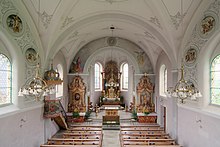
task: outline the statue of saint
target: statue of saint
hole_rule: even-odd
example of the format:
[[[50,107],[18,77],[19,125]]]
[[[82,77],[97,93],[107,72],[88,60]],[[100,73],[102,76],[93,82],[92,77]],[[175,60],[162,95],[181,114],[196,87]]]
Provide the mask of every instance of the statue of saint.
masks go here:
[[[109,95],[108,97],[110,98],[114,98],[114,88],[112,86],[108,89]]]

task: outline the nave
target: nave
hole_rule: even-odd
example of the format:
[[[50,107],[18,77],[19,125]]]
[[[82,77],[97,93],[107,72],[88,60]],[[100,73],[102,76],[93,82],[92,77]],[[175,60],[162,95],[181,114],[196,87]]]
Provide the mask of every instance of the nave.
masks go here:
[[[61,130],[50,138],[44,145],[41,145],[41,147],[132,147],[136,146],[141,147],[145,146],[154,147],[180,147],[175,140],[170,137],[165,131],[163,127],[155,123],[140,123],[132,119],[131,113],[124,110],[119,110],[120,120],[120,127],[117,127],[117,125],[110,124],[110,125],[104,127],[102,118],[105,114],[105,110],[101,110],[98,114],[92,112],[90,117],[88,121],[81,123],[68,123],[69,128],[68,126],[67,130]]]
[[[102,147],[118,141],[116,146],[127,145],[127,140],[135,145],[138,138],[129,136],[119,137],[121,126],[125,123],[132,126],[143,124],[150,121],[165,127],[166,132],[180,145],[184,147],[220,147],[220,132],[220,76],[219,72],[220,62],[220,0],[0,0],[0,110],[0,147],[38,147],[47,142],[56,133],[61,131],[54,120],[60,117],[59,102],[74,124],[87,125],[101,125],[103,135],[101,143]],[[129,119],[124,119],[120,116],[105,116],[105,111],[99,110],[97,118],[94,109],[91,115],[96,117],[84,121],[85,114],[96,106],[100,107],[104,105],[118,105],[134,109],[140,114],[137,121],[129,118],[133,111],[128,112]],[[80,116],[77,120],[70,117],[74,116]],[[143,143],[148,142],[145,137]],[[107,130],[110,125],[112,130]],[[162,118],[166,114],[166,120]],[[96,143],[100,146],[100,140]]]

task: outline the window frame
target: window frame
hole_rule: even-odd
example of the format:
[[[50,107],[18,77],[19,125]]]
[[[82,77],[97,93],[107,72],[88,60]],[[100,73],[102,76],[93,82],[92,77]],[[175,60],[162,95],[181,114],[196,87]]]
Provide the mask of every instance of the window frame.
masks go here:
[[[210,63],[210,67],[209,65],[210,69],[209,72],[210,70],[209,74],[210,73],[209,79],[210,79],[209,85],[210,95],[209,100],[209,104],[212,105],[220,107],[220,102],[219,104],[213,103],[211,102],[213,101],[212,98],[212,88],[213,90],[212,85],[212,72],[217,72],[212,70],[212,65],[214,61],[218,56],[219,60],[219,64],[220,62],[220,54],[216,54],[218,55],[214,56],[214,59],[213,57]],[[220,69],[218,72],[220,73]],[[220,86],[218,89],[220,90]],[[220,100],[220,96],[218,99]],[[219,77],[220,79],[220,76]]]
[[[129,66],[127,62],[125,62],[121,64],[121,74],[122,72],[121,79],[121,90],[124,91],[128,91],[129,85]],[[125,76],[124,71],[124,66],[127,65],[127,86],[125,86],[125,77],[124,74]]]
[[[160,72],[159,79],[160,77],[159,82],[159,92],[160,96],[166,97],[167,87],[167,83],[168,85],[167,80],[168,75],[167,72],[167,68],[165,64],[162,64],[160,67]]]
[[[7,57],[7,59],[10,64],[10,71],[9,69],[10,75],[10,80],[11,78],[10,83],[10,87],[5,87],[10,89],[10,95],[9,102],[7,103],[0,104],[0,108],[1,107],[7,106],[13,104],[12,99],[12,91],[13,93],[12,89],[13,91],[12,86],[12,77],[13,79],[12,74],[13,74],[12,69],[12,63],[9,57],[6,55],[2,53],[0,53],[0,55],[3,55],[6,59]],[[2,71],[1,68],[0,71]],[[1,86],[0,88],[1,90]]]
[[[101,74],[103,70],[102,64],[100,62],[96,62],[94,65],[94,87],[95,91],[102,91],[102,78]],[[98,87],[97,87],[96,83],[97,85],[96,80],[96,65],[98,65],[99,69],[98,73],[99,71],[99,78],[98,76],[99,81],[98,84],[99,82]]]

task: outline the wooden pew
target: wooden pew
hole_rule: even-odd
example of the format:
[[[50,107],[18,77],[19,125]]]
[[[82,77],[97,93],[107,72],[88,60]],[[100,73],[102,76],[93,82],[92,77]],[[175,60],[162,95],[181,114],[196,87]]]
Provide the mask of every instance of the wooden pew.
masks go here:
[[[143,131],[142,130],[144,131],[146,130],[155,131],[153,130],[158,131],[156,130],[164,131],[164,129],[159,127],[134,127],[132,128],[121,128],[121,131],[137,131],[135,130],[139,131]]]
[[[80,125],[82,124],[78,125],[74,124],[70,124],[69,128],[70,126],[70,128],[79,127],[92,127],[90,128],[94,127],[97,128],[98,127],[102,128],[102,124],[100,122],[99,124],[87,125]]]
[[[141,124],[137,125],[123,124],[122,123],[120,127],[122,128],[125,127],[132,127],[130,128],[135,127],[160,127],[160,125],[156,123],[148,123],[150,124],[145,124],[139,125]]]
[[[74,134],[102,134],[102,131],[91,131],[89,130],[77,131],[68,130],[64,133],[63,134],[69,133]]]
[[[166,133],[162,130],[152,130],[154,131],[148,130],[143,130],[139,131],[120,131],[120,134],[123,134],[121,135],[125,134],[129,134],[129,135],[133,134],[137,134],[142,135],[140,134],[145,135],[157,135],[164,134]]]
[[[141,129],[145,129],[149,130],[154,129],[152,130],[157,129],[159,129],[164,130],[164,128],[159,126],[160,125],[156,126],[121,126],[119,127],[123,130],[128,130]]]
[[[102,138],[102,134],[79,134],[67,133],[63,133],[63,138],[72,138],[78,136],[85,137],[96,136],[96,139],[99,135],[99,138]]]
[[[147,147],[145,146],[152,147],[180,147],[180,146],[176,144],[175,140],[171,139],[169,135],[165,133],[165,130],[157,124],[153,124],[148,125],[148,124],[146,125],[136,125],[138,126],[130,125],[131,126],[127,125],[121,126],[120,132],[120,136],[121,146],[124,147]]]
[[[100,145],[101,147],[101,140],[97,139],[71,139],[55,138],[50,138],[52,139],[48,139],[47,144],[58,145]]]
[[[182,147],[179,145],[147,145],[149,146],[143,145],[124,145],[121,147]]]
[[[82,131],[86,130],[91,131],[102,131],[102,128],[98,127],[71,127],[73,128],[69,128],[68,131]]]
[[[84,127],[97,128],[102,128],[102,125],[92,124],[94,125],[80,125],[82,124],[78,125],[72,124],[71,123],[70,128],[80,127]]]
[[[39,147],[101,147],[98,145],[52,145],[44,144]]]
[[[163,135],[155,136],[141,135],[135,135],[137,136],[133,135],[121,135],[121,138],[124,139],[169,139],[170,138],[169,135]]]
[[[80,140],[80,136],[82,138],[88,138],[88,139],[92,137],[96,137],[94,138],[97,139],[102,140],[103,136],[103,134],[77,134],[67,133],[63,133],[63,138],[71,138],[69,139],[79,138]]]
[[[49,145],[51,143],[49,142],[57,141],[61,142],[59,141],[68,142],[75,142],[88,141],[100,141],[100,139],[94,138],[92,139],[88,138],[90,139],[84,138],[86,139],[82,138],[84,139],[80,138],[81,139],[75,139],[63,138],[50,138],[52,139],[48,139],[49,144],[48,142]]]
[[[98,140],[102,139],[102,135],[95,135],[91,134],[93,135],[69,135],[63,136],[67,139],[100,139]]]
[[[176,140],[171,139],[122,139],[124,145],[129,144],[139,144],[154,145],[168,145],[166,144],[170,145],[174,145],[176,144],[175,141]]]

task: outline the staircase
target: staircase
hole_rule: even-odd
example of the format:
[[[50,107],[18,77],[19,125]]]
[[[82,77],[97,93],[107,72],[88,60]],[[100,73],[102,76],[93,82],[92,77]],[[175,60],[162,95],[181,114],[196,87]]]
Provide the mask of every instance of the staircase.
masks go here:
[[[67,116],[67,115],[60,101],[59,100],[60,112],[61,112],[59,116],[55,117],[54,120],[61,129],[63,129],[67,130],[68,129]]]

